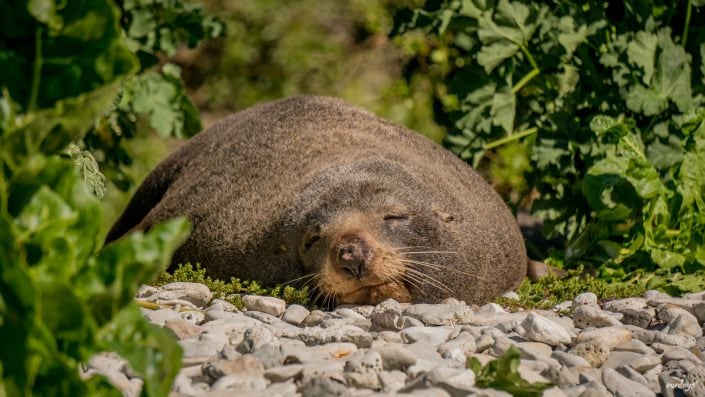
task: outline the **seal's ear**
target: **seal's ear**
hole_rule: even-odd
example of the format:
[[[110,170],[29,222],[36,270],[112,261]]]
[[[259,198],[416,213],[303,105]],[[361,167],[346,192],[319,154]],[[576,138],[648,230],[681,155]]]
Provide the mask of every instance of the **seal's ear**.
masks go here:
[[[447,212],[439,210],[434,210],[433,212],[435,216],[439,218],[442,222],[458,221],[462,220],[462,217],[458,215],[453,215]]]

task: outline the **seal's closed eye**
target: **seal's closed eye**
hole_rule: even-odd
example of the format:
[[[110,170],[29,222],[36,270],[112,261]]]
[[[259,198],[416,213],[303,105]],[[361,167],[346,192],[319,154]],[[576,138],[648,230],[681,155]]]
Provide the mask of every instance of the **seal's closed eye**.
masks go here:
[[[307,239],[304,245],[304,248],[307,250],[311,249],[314,244],[319,241],[321,237],[317,235],[313,235]]]
[[[384,216],[383,220],[388,221],[404,221],[409,220],[409,216],[405,214],[389,214]]]

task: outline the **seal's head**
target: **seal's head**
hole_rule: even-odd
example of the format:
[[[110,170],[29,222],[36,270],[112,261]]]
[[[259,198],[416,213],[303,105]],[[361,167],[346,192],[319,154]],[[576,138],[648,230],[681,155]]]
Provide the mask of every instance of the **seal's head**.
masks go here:
[[[304,213],[298,248],[298,255],[302,264],[315,280],[315,287],[323,301],[333,300],[337,303],[375,304],[391,297],[401,302],[420,301],[436,301],[443,297],[453,295],[441,278],[450,273],[473,279],[463,269],[468,267],[463,255],[449,248],[463,248],[457,237],[460,233],[456,222],[460,217],[434,207],[434,200],[428,200],[429,192],[409,178],[402,188],[399,183],[404,171],[381,167],[359,169],[338,183],[326,182],[327,189],[306,189],[318,193],[310,198],[312,203]],[[385,169],[395,176],[386,175]]]

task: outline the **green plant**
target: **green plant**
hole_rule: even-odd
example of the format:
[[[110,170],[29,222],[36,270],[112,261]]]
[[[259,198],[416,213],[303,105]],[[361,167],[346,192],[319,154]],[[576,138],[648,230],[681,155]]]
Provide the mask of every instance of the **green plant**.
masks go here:
[[[549,383],[530,383],[522,378],[517,369],[520,363],[520,351],[512,345],[503,356],[491,361],[483,367],[478,359],[474,357],[468,359],[467,368],[471,369],[475,374],[475,384],[481,388],[490,388],[505,391],[516,397],[538,397],[542,395],[543,390],[551,386]]]
[[[181,0],[128,0],[118,2],[121,10],[120,26],[128,48],[137,55],[140,62],[138,73],[125,81],[113,104],[99,119],[78,144],[95,155],[101,169],[115,186],[124,191],[130,188],[134,181],[124,170],[124,166],[132,164],[132,154],[125,148],[124,140],[133,139],[142,127],[148,126],[162,137],[184,138],[193,136],[202,129],[198,111],[187,96],[181,78],[181,70],[177,65],[163,61],[168,57],[172,57],[183,43],[192,48],[205,39],[219,37],[224,34],[224,24],[217,19],[204,14],[201,6]]]
[[[0,16],[0,240],[0,336],[4,344],[0,352],[0,396],[121,395],[100,376],[81,381],[78,366],[99,351],[115,351],[127,360],[133,370],[144,379],[143,395],[162,396],[167,394],[180,365],[180,348],[168,333],[146,322],[132,300],[137,286],[154,278],[169,263],[171,255],[188,233],[188,224],[183,218],[156,227],[147,234],[137,233],[103,248],[98,231],[101,225],[102,207],[95,194],[100,194],[103,180],[98,176],[94,161],[85,151],[70,143],[80,141],[115,99],[123,81],[139,71],[139,63],[121,33],[118,10],[110,0],[75,0],[62,2],[29,0],[5,5]]]
[[[519,296],[518,300],[501,297],[494,301],[513,310],[538,309],[550,309],[559,303],[572,300],[581,293],[592,292],[596,294],[599,300],[614,299],[620,299],[637,296],[642,296],[646,290],[646,282],[642,280],[638,281],[614,283],[595,278],[589,275],[584,275],[582,267],[569,271],[565,277],[558,277],[552,272],[533,283],[527,279],[523,281],[516,291]]]
[[[565,236],[567,244],[559,259],[570,268],[582,264],[596,269],[599,277],[618,281],[635,276],[635,271],[657,271],[651,285],[675,293],[703,288],[705,261],[702,248],[705,238],[705,207],[702,202],[705,188],[699,179],[705,153],[702,142],[705,70],[701,67],[705,53],[705,4],[701,1],[642,1],[573,3],[555,0],[534,2],[463,0],[428,0],[423,8],[408,9],[397,14],[393,36],[417,29],[425,31],[435,48],[415,62],[438,63],[435,93],[440,104],[438,118],[451,128],[447,147],[476,166],[485,154],[507,143],[522,139],[529,146],[530,166],[526,170],[527,185],[540,193],[532,211],[544,218],[547,237]]]
[[[194,282],[206,285],[213,293],[214,298],[226,300],[240,308],[245,307],[240,294],[265,295],[281,298],[289,304],[294,304],[307,305],[310,303],[308,286],[298,289],[289,285],[277,285],[271,288],[263,288],[255,281],[242,281],[237,278],[232,277],[228,283],[222,280],[213,279],[206,275],[206,270],[198,264],[194,267],[189,263],[185,264],[179,264],[176,270],[171,274],[166,272],[162,272],[152,285],[160,286],[168,283],[177,282]]]

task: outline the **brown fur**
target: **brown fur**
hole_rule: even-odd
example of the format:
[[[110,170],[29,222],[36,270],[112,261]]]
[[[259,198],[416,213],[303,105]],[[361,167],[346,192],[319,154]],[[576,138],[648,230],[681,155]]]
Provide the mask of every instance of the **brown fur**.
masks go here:
[[[464,162],[428,139],[338,99],[322,97],[295,97],[259,105],[228,117],[177,149],[146,178],[123,214],[110,231],[107,241],[115,240],[132,229],[144,229],[170,218],[186,214],[194,226],[192,235],[174,256],[174,263],[200,262],[212,277],[254,279],[270,284],[281,283],[298,278],[317,287],[321,297],[334,298],[337,302],[374,303],[391,296],[403,301],[436,302],[450,296],[472,303],[481,303],[518,285],[525,275],[527,261],[524,243],[513,216],[493,189]],[[341,268],[343,262],[361,273],[355,276]]]

